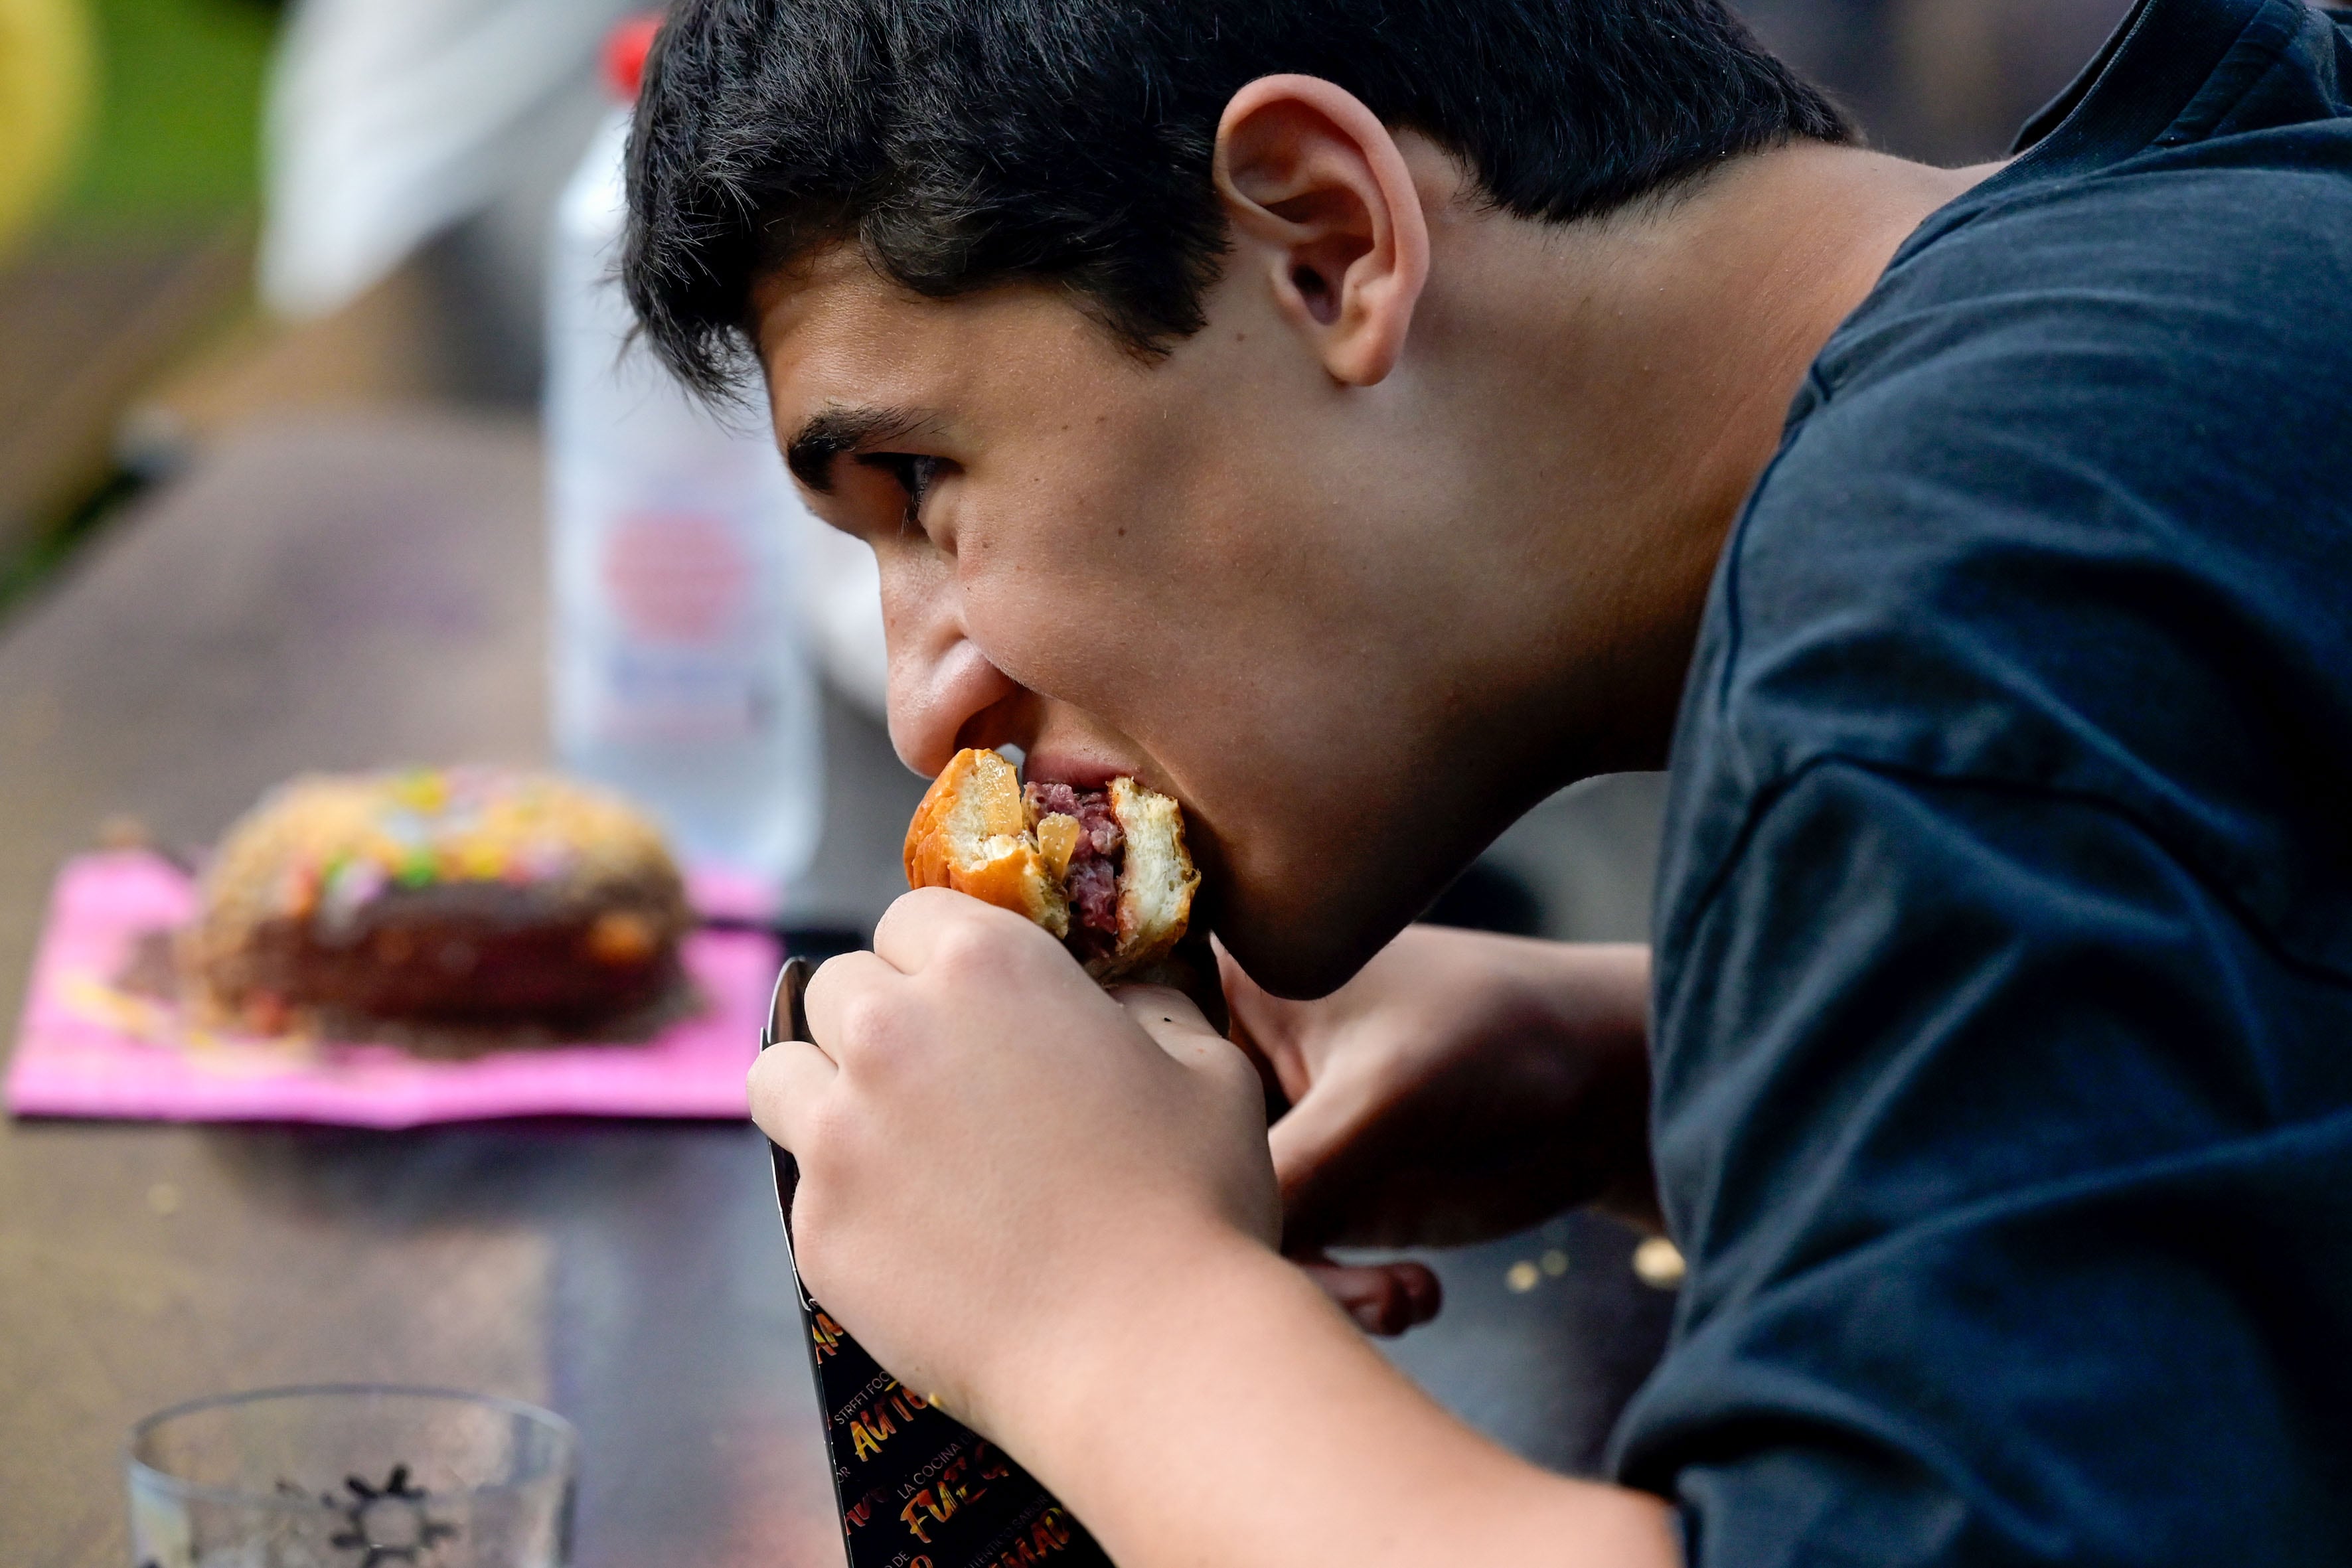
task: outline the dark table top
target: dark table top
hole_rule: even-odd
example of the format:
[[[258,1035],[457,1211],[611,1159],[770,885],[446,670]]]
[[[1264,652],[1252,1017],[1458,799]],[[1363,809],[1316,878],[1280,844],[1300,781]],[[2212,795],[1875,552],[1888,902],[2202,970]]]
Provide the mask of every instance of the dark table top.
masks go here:
[[[838,1563],[839,1539],[761,1142],[747,1125],[513,1121],[393,1134],[278,1126],[0,1123],[0,1549],[10,1561],[77,1568],[127,1561],[118,1447],[130,1423],[161,1405],[215,1392],[303,1382],[376,1380],[465,1387],[551,1405],[583,1434],[581,1564]],[[50,877],[111,815],[135,815],[161,842],[205,843],[269,784],[297,771],[457,760],[531,763],[543,759],[543,568],[537,441],[527,426],[426,415],[282,426],[241,435],[102,538],[45,597],[0,627],[0,1020],[15,1020]],[[1443,1257],[1448,1310],[1396,1349],[1398,1361],[1471,1420],[1545,1463],[1590,1469],[1612,1415],[1657,1352],[1670,1300],[1632,1279],[1632,1237],[1601,1220],[1570,1215],[1530,1236]],[[815,872],[792,902],[803,919],[869,922],[898,886],[897,841],[921,784],[897,765],[877,724],[838,707],[828,715],[828,838]],[[1580,864],[1580,844],[1638,842],[1650,805],[1638,788],[1568,803],[1503,847],[1538,874]],[[1597,864],[1586,884],[1638,886],[1638,872]]]

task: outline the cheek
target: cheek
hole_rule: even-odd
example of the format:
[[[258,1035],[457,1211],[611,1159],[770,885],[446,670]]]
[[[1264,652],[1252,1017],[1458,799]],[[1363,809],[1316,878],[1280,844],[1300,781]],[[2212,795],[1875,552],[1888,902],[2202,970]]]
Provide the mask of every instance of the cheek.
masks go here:
[[[1361,602],[1310,509],[1166,434],[1184,422],[1153,416],[1128,431],[1129,440],[1097,445],[1082,476],[1030,471],[1026,482],[969,494],[958,531],[956,589],[964,631],[1000,670],[1028,689],[1092,713],[1209,788],[1208,774],[1240,770],[1255,779],[1281,779],[1317,764],[1289,753],[1316,746],[1333,725],[1360,734],[1362,716],[1349,710],[1379,684],[1381,649],[1363,640],[1366,616],[1347,616],[1336,629],[1314,607]]]
[[[1115,719],[1133,707],[1134,676],[1164,663],[1171,571],[1163,551],[1153,548],[1160,520],[1146,510],[1154,499],[1117,484],[1114,476],[1097,476],[1082,485],[1050,494],[1043,485],[1029,487],[1025,503],[974,516],[960,528],[955,576],[967,633],[1004,673],[1031,689]]]
[[[957,613],[954,576],[936,552],[926,547],[893,543],[876,548],[885,632],[892,660],[937,654],[940,643],[951,634]]]

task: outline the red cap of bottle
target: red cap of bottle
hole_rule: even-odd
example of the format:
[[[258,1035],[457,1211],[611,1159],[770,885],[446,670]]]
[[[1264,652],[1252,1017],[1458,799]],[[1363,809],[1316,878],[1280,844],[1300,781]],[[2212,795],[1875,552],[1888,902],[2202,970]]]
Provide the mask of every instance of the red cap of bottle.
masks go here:
[[[608,37],[604,47],[603,63],[606,84],[618,100],[632,103],[638,95],[646,62],[653,42],[664,20],[662,14],[654,11],[620,21]]]

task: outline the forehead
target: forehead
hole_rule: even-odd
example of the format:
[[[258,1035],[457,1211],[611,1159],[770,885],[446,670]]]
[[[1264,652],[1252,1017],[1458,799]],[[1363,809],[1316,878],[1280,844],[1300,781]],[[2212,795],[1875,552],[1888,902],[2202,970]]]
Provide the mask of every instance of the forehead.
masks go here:
[[[1100,374],[1130,359],[1059,289],[1038,283],[1006,284],[942,300],[926,298],[880,275],[855,245],[836,244],[757,281],[752,292],[756,341],[780,429],[787,432],[819,408],[836,404],[947,407],[998,386],[1050,384],[1053,377]]]

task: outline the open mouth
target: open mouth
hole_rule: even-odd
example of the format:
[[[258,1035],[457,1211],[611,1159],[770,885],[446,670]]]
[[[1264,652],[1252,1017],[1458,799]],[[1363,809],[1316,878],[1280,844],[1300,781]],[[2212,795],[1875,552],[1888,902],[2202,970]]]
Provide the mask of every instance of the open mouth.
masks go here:
[[[1055,875],[1063,880],[1070,913],[1069,944],[1082,961],[1106,957],[1115,951],[1118,941],[1118,879],[1124,856],[1125,837],[1111,805],[1109,787],[1086,788],[1065,783],[1031,780],[1024,788],[1024,804],[1034,822],[1040,850]]]

